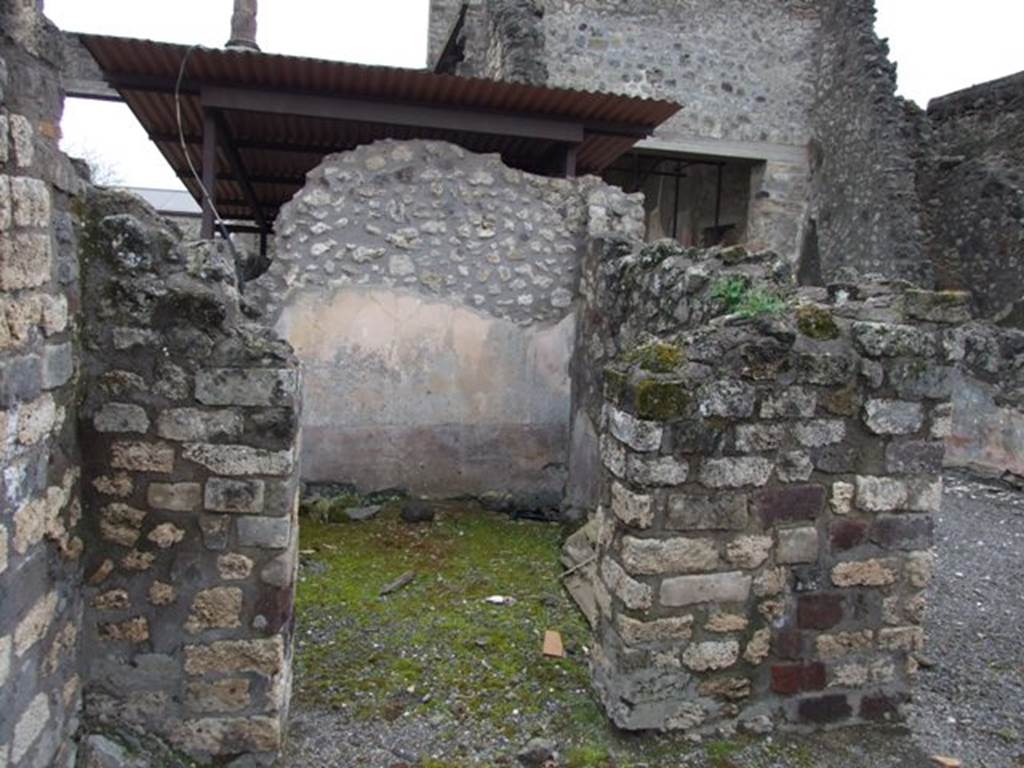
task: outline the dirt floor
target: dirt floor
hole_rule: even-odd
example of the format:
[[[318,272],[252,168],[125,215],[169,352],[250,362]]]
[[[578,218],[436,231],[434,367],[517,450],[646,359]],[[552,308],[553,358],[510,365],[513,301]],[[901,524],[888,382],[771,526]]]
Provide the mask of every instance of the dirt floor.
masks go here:
[[[559,586],[558,548],[564,533],[557,525],[514,520],[465,504],[443,504],[434,523],[408,524],[399,520],[394,504],[365,522],[302,522],[295,681],[286,766],[358,768],[441,768],[521,765],[517,757],[531,741],[556,750],[560,768],[770,768],[826,766],[885,768],[932,766],[931,754],[958,756],[966,768],[1024,768],[1024,649],[1018,639],[1024,612],[1024,495],[950,476],[944,510],[939,521],[939,552],[945,563],[934,586],[928,669],[921,673],[916,707],[906,730],[844,729],[814,736],[780,735],[692,742],[683,735],[627,734],[611,729],[590,693],[585,658],[588,628]],[[567,658],[558,661],[539,654],[544,630],[557,629],[565,640]],[[415,573],[410,583],[381,598],[381,589]],[[509,598],[496,605],[486,598]]]

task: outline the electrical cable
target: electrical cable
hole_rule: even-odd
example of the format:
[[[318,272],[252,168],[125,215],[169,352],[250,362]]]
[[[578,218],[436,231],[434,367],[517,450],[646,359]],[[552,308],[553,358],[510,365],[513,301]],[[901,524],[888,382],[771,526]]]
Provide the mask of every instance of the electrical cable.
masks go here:
[[[201,47],[199,44],[194,44],[186,50],[181,63],[175,85],[174,93],[176,120],[181,147],[190,171],[201,192],[202,196],[211,209],[217,226],[228,245],[233,257],[237,264],[237,255],[231,235],[224,221],[221,217],[210,192],[206,187],[192,160],[185,138],[182,115],[181,98],[181,87],[184,77],[189,57],[195,49]]]

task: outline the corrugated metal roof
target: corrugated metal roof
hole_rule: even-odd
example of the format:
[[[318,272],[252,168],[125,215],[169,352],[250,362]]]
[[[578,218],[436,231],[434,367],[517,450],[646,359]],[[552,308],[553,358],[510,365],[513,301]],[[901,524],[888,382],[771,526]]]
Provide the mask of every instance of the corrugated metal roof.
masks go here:
[[[678,104],[604,93],[559,89],[440,74],[425,71],[348,63],[231,49],[213,49],[98,35],[80,35],[81,40],[197,201],[200,193],[190,174],[178,137],[173,86],[187,52],[188,59],[181,99],[183,129],[193,162],[199,168],[203,119],[198,89],[211,86],[363,100],[392,105],[411,105],[579,123],[584,127],[584,139],[578,150],[577,165],[580,173],[598,173],[680,109]],[[279,208],[301,187],[305,175],[327,154],[385,138],[429,138],[451,141],[476,152],[499,152],[509,165],[537,172],[549,171],[551,160],[564,145],[546,139],[373,122],[359,122],[252,111],[224,111],[224,117],[264,214],[271,221]],[[229,158],[221,148],[218,154],[217,205],[225,217],[251,220],[253,216],[240,183],[231,176]]]

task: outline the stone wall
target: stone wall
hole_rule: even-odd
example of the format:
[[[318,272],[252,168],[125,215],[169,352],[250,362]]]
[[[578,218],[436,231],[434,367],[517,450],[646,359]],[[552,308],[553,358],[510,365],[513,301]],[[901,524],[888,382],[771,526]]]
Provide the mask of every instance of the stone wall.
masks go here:
[[[565,482],[571,389],[569,371],[576,336],[574,307],[582,251],[591,229],[625,229],[635,235],[642,227],[639,203],[593,178],[566,180],[535,176],[503,166],[497,156],[480,156],[443,142],[382,142],[328,158],[310,174],[306,187],[283,209],[278,221],[277,260],[254,287],[280,333],[296,348],[305,372],[306,402],[303,426],[303,480],[316,483],[350,483],[365,491],[399,488],[434,497],[495,494],[514,496],[518,502],[558,507]]]
[[[1024,280],[1024,82],[1024,72],[931,101],[927,114],[930,131],[928,150],[922,162],[919,191],[926,208],[927,242],[940,287],[969,290],[974,294],[979,315],[1019,327],[1024,323],[1020,286]]]
[[[135,197],[112,191],[92,191],[81,207],[84,303],[82,399],[79,421],[84,456],[83,513],[88,539],[82,645],[85,662],[85,716],[88,728],[117,732],[132,739],[158,737],[202,762],[246,753],[259,763],[270,763],[282,744],[290,684],[290,655],[297,539],[299,371],[289,347],[265,327],[250,322],[239,294],[235,260],[222,243],[182,243],[176,229]]]
[[[82,617],[79,458],[75,437],[75,315],[79,301],[77,262],[69,209],[81,182],[57,147],[62,100],[59,88],[60,36],[36,11],[34,4],[0,2],[0,401],[3,464],[2,493],[0,500],[0,713],[0,764],[21,767],[69,766],[75,759],[70,737],[77,728],[81,686],[78,640]]]
[[[955,348],[959,363],[954,385],[952,428],[948,438],[945,459],[948,466],[966,468],[986,476],[1006,479],[1020,486],[1024,475],[1024,330],[998,327],[986,322],[973,322],[964,326],[957,335]]]
[[[769,248],[796,259],[807,198],[807,156],[804,149],[812,135],[811,113],[815,94],[815,57],[820,15],[814,3],[797,0],[734,0],[711,3],[702,0],[642,2],[631,0],[490,0],[471,7],[464,36],[464,60],[456,69],[461,75],[511,78],[553,86],[675,100],[685,108],[659,129],[648,145],[653,149],[742,158],[755,164],[750,180],[747,240],[756,248]],[[454,18],[458,4],[444,10],[437,1],[431,17],[431,40],[436,38],[446,18]]]
[[[963,321],[967,298],[865,283],[803,292],[781,310],[747,318],[740,312],[650,345],[605,371],[606,408],[600,430],[603,466],[602,503],[596,519],[597,561],[593,586],[598,617],[593,662],[597,687],[612,719],[621,727],[768,732],[774,728],[899,720],[924,639],[922,592],[933,570],[932,519],[940,504],[943,440],[949,432],[951,370],[961,355],[954,324]]]
[[[925,251],[919,199],[916,190],[916,161],[922,150],[923,117],[917,107],[895,96],[896,68],[888,59],[888,46],[876,36],[874,0],[836,0],[825,5],[816,68],[818,75],[813,111],[812,184],[809,237],[803,244],[801,273],[807,281],[821,284],[835,278],[845,266],[863,272],[904,278],[925,286],[933,284],[932,270]]]

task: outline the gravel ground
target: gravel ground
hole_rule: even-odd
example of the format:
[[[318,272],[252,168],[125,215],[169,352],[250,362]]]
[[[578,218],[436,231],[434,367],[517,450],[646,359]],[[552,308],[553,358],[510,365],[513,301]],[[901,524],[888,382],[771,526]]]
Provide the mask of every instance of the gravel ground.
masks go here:
[[[916,706],[910,723],[917,741],[928,752],[960,757],[966,767],[1017,768],[1024,765],[1024,530],[1024,494],[1002,485],[984,483],[959,474],[948,474],[943,507],[937,521],[937,545],[940,563],[928,600],[928,657],[936,665],[919,673],[915,697]]]
[[[682,736],[624,735],[597,724],[599,742],[614,759],[581,753],[561,759],[559,767],[604,768],[913,768],[935,767],[930,755],[957,757],[965,768],[1024,768],[1024,644],[1019,637],[1024,627],[1024,493],[950,473],[943,508],[937,520],[937,545],[940,561],[929,599],[927,666],[920,672],[908,729],[849,728],[815,735],[779,735],[762,739],[691,744]],[[433,712],[418,714],[413,707],[391,720],[357,718],[344,711],[306,705],[299,696],[293,703],[286,765],[295,768],[459,768],[473,766],[518,766],[515,756],[531,737],[542,736],[565,751],[565,733],[542,717],[512,718],[501,726]]]

